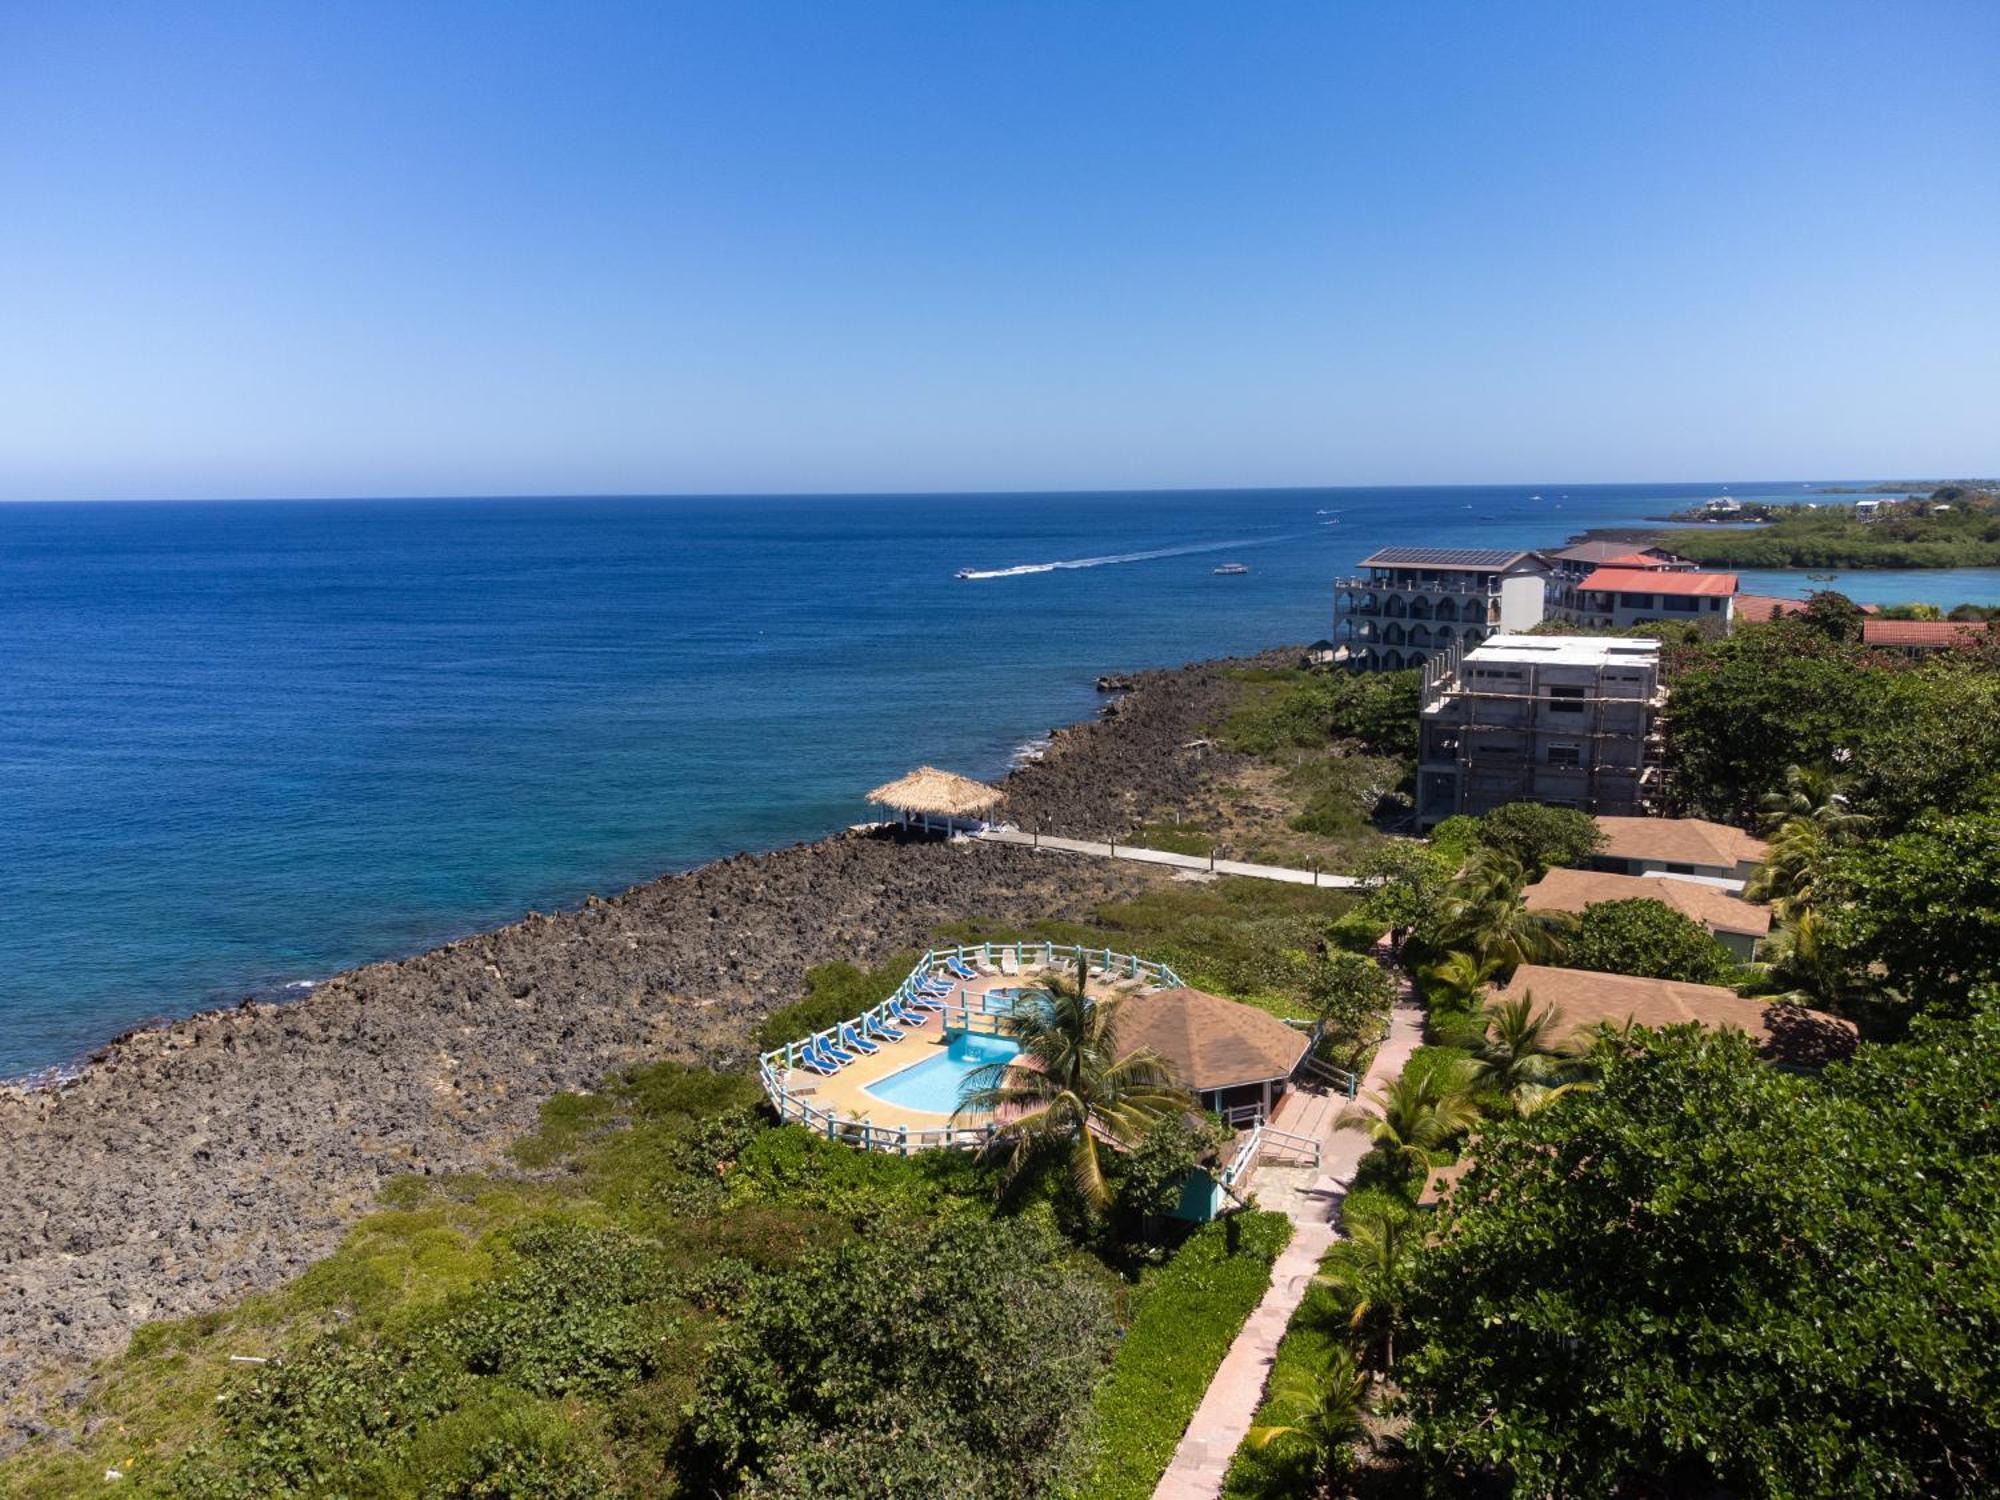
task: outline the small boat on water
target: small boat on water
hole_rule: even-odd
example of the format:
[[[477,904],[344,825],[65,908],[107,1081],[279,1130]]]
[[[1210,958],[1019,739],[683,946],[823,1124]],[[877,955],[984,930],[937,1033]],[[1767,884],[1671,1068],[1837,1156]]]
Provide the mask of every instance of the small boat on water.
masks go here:
[[[1248,574],[1250,570],[1249,566],[1239,563],[1226,563],[1213,568],[1214,574],[1229,576]]]
[[[1833,572],[1809,572],[1805,575],[1808,580],[1821,581],[1835,580],[1839,575]]]
[[[954,577],[959,580],[965,580],[975,578],[975,571],[968,567],[962,568],[955,573]]]

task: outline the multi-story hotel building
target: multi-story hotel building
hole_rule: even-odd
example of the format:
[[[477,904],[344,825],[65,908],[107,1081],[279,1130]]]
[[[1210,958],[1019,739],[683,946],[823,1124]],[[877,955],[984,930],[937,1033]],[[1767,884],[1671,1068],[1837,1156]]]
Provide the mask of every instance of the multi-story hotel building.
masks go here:
[[[1618,817],[1650,812],[1660,777],[1657,718],[1664,701],[1657,641],[1635,638],[1495,635],[1468,650],[1458,645],[1426,665],[1421,703],[1417,815],[1425,831],[1453,813],[1482,814],[1509,803],[1532,801]]]
[[[1477,644],[1497,632],[1527,630],[1542,620],[1552,565],[1543,554],[1526,550],[1388,547],[1362,559],[1357,576],[1335,580],[1334,644],[1346,650],[1345,663],[1360,670],[1395,670],[1420,666],[1441,650]]]

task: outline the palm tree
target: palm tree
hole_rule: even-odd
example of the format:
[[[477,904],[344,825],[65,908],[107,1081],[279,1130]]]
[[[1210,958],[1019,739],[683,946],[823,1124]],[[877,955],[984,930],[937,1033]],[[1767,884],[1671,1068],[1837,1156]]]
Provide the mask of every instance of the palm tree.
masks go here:
[[[1291,1439],[1307,1447],[1312,1457],[1313,1477],[1319,1490],[1328,1490],[1350,1464],[1349,1446],[1368,1437],[1365,1421],[1369,1380],[1348,1350],[1337,1347],[1317,1373],[1291,1367],[1273,1375],[1269,1400],[1277,1409],[1291,1413],[1290,1421],[1254,1426],[1246,1434],[1251,1447],[1261,1450],[1282,1439]]]
[[[1365,1338],[1364,1348],[1380,1348],[1382,1369],[1393,1371],[1395,1333],[1401,1321],[1410,1267],[1423,1238],[1412,1213],[1380,1209],[1358,1212],[1345,1218],[1346,1237],[1330,1249],[1314,1282],[1332,1291],[1346,1317],[1347,1330]]]
[[[1431,1008],[1454,1011],[1472,1011],[1501,966],[1498,960],[1481,960],[1466,952],[1452,951],[1439,961],[1420,970],[1424,998]]]
[[[965,1079],[955,1115],[979,1113],[996,1116],[995,1142],[1009,1145],[1011,1156],[1006,1175],[1010,1180],[1038,1156],[1067,1149],[1071,1177],[1081,1197],[1094,1209],[1106,1208],[1112,1198],[1100,1154],[1100,1139],[1131,1146],[1162,1116],[1194,1109],[1195,1099],[1176,1081],[1169,1063],[1147,1049],[1121,1052],[1117,1044],[1118,1000],[1092,997],[1081,961],[1075,981],[1053,978],[1044,984],[1045,1000],[1020,1006],[1002,1021],[1003,1032],[1019,1042],[1021,1050],[1016,1058],[977,1069]]]
[[[1781,789],[1766,795],[1760,802],[1760,818],[1768,832],[1796,818],[1806,818],[1817,824],[1833,844],[1853,843],[1867,833],[1874,819],[1853,809],[1855,778],[1850,774],[1823,767],[1808,767],[1795,764],[1786,767]]]
[[[1564,1067],[1565,1053],[1550,1040],[1561,1015],[1554,1005],[1535,1011],[1532,990],[1513,1000],[1497,1002],[1486,1007],[1486,1037],[1477,1050],[1475,1079],[1490,1084],[1514,1099],[1524,1087],[1545,1086],[1558,1079]]]
[[[1349,1104],[1337,1119],[1335,1127],[1367,1130],[1373,1143],[1407,1168],[1429,1170],[1433,1154],[1477,1122],[1480,1113],[1470,1091],[1468,1072],[1463,1066],[1430,1068],[1418,1073],[1404,1072],[1380,1093],[1367,1096],[1379,1111],[1378,1115]]]
[[[1529,910],[1522,895],[1526,874],[1518,862],[1494,851],[1485,851],[1469,867],[1446,906],[1445,920],[1452,947],[1465,949],[1477,959],[1510,968],[1521,963],[1545,962],[1561,958],[1564,938],[1575,925],[1575,917],[1565,912]]]
[[[1747,897],[1769,901],[1780,918],[1799,916],[1811,910],[1817,895],[1818,883],[1835,842],[1821,823],[1806,815],[1785,819],[1771,839],[1766,859],[1746,889]]]

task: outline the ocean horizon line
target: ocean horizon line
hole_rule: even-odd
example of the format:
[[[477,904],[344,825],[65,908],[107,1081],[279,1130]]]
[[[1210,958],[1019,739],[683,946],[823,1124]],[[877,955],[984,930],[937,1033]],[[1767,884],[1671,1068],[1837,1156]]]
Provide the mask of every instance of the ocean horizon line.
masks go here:
[[[305,504],[346,503],[449,503],[470,501],[537,502],[643,500],[905,500],[913,498],[960,498],[983,500],[1018,498],[1310,494],[1333,492],[1378,493],[1389,491],[1509,491],[1526,488],[1589,490],[1713,486],[1719,489],[1772,485],[1812,489],[1830,486],[1904,484],[1915,486],[1955,483],[1961,479],[1888,475],[1811,478],[1660,478],[1483,480],[1470,482],[1432,481],[1199,485],[1195,484],[1065,487],[880,487],[847,489],[575,490],[501,492],[337,493],[262,495],[185,495],[0,496],[0,505]]]

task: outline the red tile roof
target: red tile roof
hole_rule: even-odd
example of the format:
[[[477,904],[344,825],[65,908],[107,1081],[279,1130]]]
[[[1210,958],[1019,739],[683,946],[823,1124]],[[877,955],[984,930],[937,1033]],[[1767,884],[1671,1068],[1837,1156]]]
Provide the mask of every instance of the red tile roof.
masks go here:
[[[1932,621],[1871,619],[1863,622],[1863,643],[1873,646],[1925,646],[1948,647],[1966,643],[1989,627],[1986,621]]]
[[[1584,578],[1579,588],[1611,592],[1693,595],[1733,595],[1737,588],[1737,574],[1726,573],[1640,571],[1633,568],[1600,567]]]
[[[1766,622],[1787,610],[1797,611],[1803,607],[1803,600],[1738,592],[1734,601],[1734,614],[1739,621]]]

